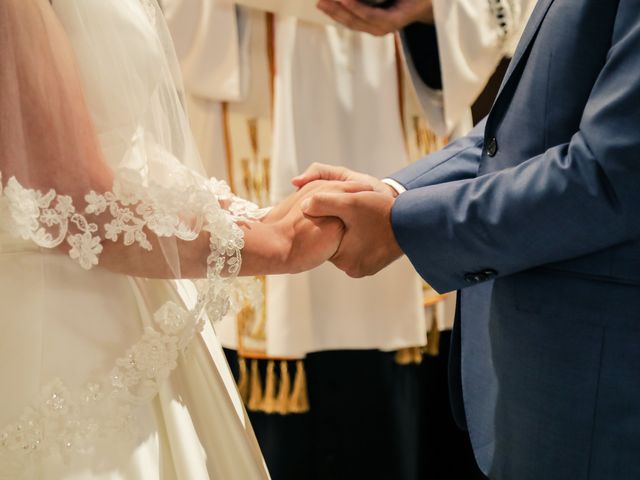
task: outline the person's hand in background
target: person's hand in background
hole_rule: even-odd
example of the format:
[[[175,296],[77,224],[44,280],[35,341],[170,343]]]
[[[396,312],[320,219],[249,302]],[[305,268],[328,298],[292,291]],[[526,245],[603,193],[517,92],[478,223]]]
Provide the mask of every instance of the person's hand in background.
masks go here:
[[[434,23],[432,0],[396,0],[387,8],[378,8],[369,6],[357,0],[319,0],[316,7],[337,22],[353,30],[364,32],[377,36],[385,35],[400,30],[413,22]]]
[[[331,165],[318,163],[314,163],[309,166],[307,170],[300,175],[292,179],[292,184],[299,189],[303,189],[312,182],[320,180],[350,182],[357,184],[362,184],[370,186],[370,189],[376,192],[390,195],[395,198],[398,192],[382,181],[371,175],[353,171],[345,167]]]

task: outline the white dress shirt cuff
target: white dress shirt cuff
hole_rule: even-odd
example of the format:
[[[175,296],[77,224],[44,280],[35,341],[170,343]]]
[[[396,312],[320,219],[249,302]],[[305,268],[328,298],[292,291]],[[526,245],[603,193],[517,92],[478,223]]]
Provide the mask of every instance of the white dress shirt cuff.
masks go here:
[[[406,188],[402,185],[396,181],[390,178],[384,178],[386,179],[382,179],[382,182],[388,185],[394,189],[398,194],[399,195],[405,192],[406,192]]]

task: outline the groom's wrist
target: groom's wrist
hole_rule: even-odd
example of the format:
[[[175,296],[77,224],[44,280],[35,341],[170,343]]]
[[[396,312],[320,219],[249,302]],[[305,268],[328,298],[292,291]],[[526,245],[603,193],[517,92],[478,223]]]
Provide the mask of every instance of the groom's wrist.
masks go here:
[[[283,274],[290,273],[292,265],[289,265],[293,242],[294,231],[291,227],[290,222],[286,222],[281,219],[273,224],[274,234],[273,234],[270,258],[271,268],[274,274]]]
[[[403,193],[406,192],[406,188],[402,185],[396,181],[390,178],[385,178],[381,180],[385,185],[394,198]]]

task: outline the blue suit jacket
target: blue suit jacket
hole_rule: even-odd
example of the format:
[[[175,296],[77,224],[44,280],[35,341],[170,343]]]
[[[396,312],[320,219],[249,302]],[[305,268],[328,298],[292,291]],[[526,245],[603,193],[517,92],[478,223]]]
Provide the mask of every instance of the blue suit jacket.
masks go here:
[[[539,0],[510,66],[490,115],[465,138],[391,176],[409,190],[397,198],[391,218],[398,242],[423,277],[440,292],[463,289],[458,347],[466,421],[480,467],[493,478],[514,480],[585,479],[640,479],[640,0]]]

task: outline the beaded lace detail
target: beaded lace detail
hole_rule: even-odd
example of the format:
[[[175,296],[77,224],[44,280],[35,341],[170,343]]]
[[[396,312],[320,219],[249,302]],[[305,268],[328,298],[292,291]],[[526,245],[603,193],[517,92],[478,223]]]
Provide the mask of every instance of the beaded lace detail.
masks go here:
[[[83,89],[88,106],[95,105],[96,134],[115,150],[104,151],[104,160],[114,171],[113,185],[106,191],[83,190],[78,197],[79,183],[73,192],[34,189],[23,176],[0,175],[0,238],[16,237],[25,241],[24,250],[61,248],[78,266],[78,276],[99,265],[108,241],[149,250],[157,247],[156,236],[163,242],[168,238],[189,241],[207,233],[210,240],[206,279],[198,282],[198,300],[194,308],[185,309],[180,302],[157,303],[155,296],[149,301],[160,308],[149,318],[144,315],[144,331],[121,348],[112,364],[98,365],[89,379],[76,380],[71,372],[54,372],[39,380],[32,397],[20,406],[7,422],[0,424],[0,478],[20,479],[32,464],[41,469],[47,456],[75,459],[75,453],[99,453],[104,441],[111,445],[144,432],[136,431],[145,412],[138,407],[149,405],[204,321],[205,313],[212,322],[221,318],[230,308],[234,279],[240,268],[244,237],[238,222],[259,218],[264,212],[232,195],[226,183],[202,177],[183,164],[195,160],[196,153],[177,94],[177,65],[157,0],[123,0],[115,2],[88,2],[61,2],[62,17],[80,74],[90,88]],[[20,153],[6,164],[25,166],[22,172],[32,172],[40,160],[27,155],[28,167],[22,164]],[[84,176],[61,170],[71,164],[63,161],[56,175]],[[90,134],[84,130],[65,132],[73,137]],[[25,138],[25,149],[31,153],[30,144],[39,138]],[[42,284],[56,282],[55,271]],[[7,396],[15,393],[10,385],[3,385]],[[105,28],[101,28],[102,17],[93,13],[105,13]],[[24,243],[17,241],[17,253],[18,258]],[[174,252],[167,248],[168,263]],[[44,253],[36,259],[48,262]],[[64,142],[67,137],[51,135]],[[93,81],[93,75],[100,75],[100,81]],[[87,293],[101,296],[99,291]]]
[[[56,378],[43,387],[38,401],[24,410],[19,419],[0,430],[0,476],[12,473],[18,475],[25,472],[36,456],[59,455],[63,458],[75,452],[90,453],[96,442],[132,430],[132,422],[135,418],[135,408],[152,400],[157,393],[160,384],[176,366],[179,354],[187,345],[202,325],[195,315],[173,303],[167,303],[155,314],[153,325],[146,328],[142,338],[119,359],[109,375],[75,390],[70,389],[60,379]]]
[[[35,453],[62,453],[87,449],[97,440],[127,429],[128,423],[132,420],[134,406],[145,404],[156,395],[159,383],[168,377],[170,372],[175,368],[179,353],[189,342],[201,325],[192,314],[172,303],[167,303],[154,315],[154,325],[147,327],[140,341],[130,348],[123,357],[119,359],[108,377],[85,385],[74,392],[56,378],[43,387],[39,401],[27,408],[17,421],[0,430],[0,465],[8,457],[17,454],[26,460]]]
[[[265,212],[249,202],[234,197],[225,182],[203,179],[181,189],[146,183],[139,173],[129,169],[120,169],[117,173],[112,192],[98,193],[91,191],[85,197],[86,205],[83,211],[77,211],[70,196],[57,194],[53,189],[45,193],[24,187],[12,176],[3,189],[0,171],[0,200],[4,199],[10,222],[9,231],[16,236],[45,248],[56,248],[66,241],[70,247],[69,256],[87,270],[97,265],[103,248],[102,242],[108,240],[115,242],[121,241],[127,246],[135,244],[146,250],[153,249],[144,228],[161,237],[176,237],[183,240],[194,240],[203,231],[209,232],[211,240],[211,255],[208,259],[210,274],[220,275],[226,266],[230,274],[236,274],[240,267],[240,250],[244,247],[242,231],[235,222],[260,218]],[[220,202],[229,203],[228,210],[221,209]],[[102,232],[98,226],[97,218],[103,219]]]
[[[219,320],[227,313],[237,294],[232,286],[241,265],[241,250],[244,245],[243,233],[237,222],[259,219],[265,212],[249,202],[236,198],[224,182],[204,178],[185,169],[181,174],[190,180],[183,188],[165,187],[149,181],[132,169],[118,169],[111,192],[99,193],[92,191],[85,195],[85,208],[77,209],[70,197],[51,190],[45,193],[24,187],[12,176],[4,186],[0,172],[0,218],[10,234],[31,241],[43,248],[56,248],[66,241],[70,247],[68,255],[87,271],[99,264],[103,241],[122,242],[126,245],[136,244],[147,250],[153,249],[145,229],[160,237],[174,237],[193,241],[202,231],[210,234],[210,254],[207,260],[207,279],[198,282],[198,301],[192,312],[169,301],[154,314],[153,325],[146,327],[142,337],[115,364],[110,374],[92,381],[80,389],[71,389],[58,378],[44,385],[39,401],[25,409],[18,420],[0,429],[0,479],[7,473],[12,478],[25,471],[35,456],[55,454],[64,457],[70,453],[90,451],[95,442],[129,430],[138,406],[144,405],[154,398],[161,383],[176,366],[179,355],[201,328],[205,312],[211,321]]]

